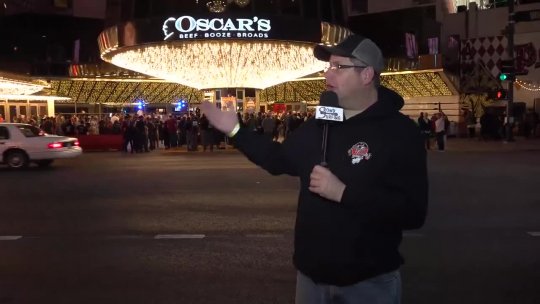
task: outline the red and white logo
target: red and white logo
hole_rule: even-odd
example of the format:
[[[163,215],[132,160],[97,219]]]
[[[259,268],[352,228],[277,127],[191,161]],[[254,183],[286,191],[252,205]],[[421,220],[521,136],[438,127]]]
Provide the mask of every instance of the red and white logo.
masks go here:
[[[352,148],[348,150],[348,154],[351,158],[352,160],[352,164],[357,164],[361,162],[363,160],[369,160],[371,157],[371,153],[369,153],[369,146],[364,142],[360,142],[356,144],[355,143]]]

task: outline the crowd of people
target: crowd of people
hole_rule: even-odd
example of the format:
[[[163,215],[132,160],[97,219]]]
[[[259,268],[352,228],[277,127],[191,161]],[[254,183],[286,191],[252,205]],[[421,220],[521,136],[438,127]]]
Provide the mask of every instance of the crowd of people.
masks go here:
[[[450,122],[447,116],[442,112],[436,113],[431,116],[431,118],[428,117],[428,113],[420,112],[420,116],[417,121],[419,127],[422,134],[424,138],[425,144],[425,148],[430,151],[431,147],[431,138],[435,137],[437,145],[438,151],[444,151],[447,137],[447,134],[450,127]]]
[[[208,120],[205,115],[196,111],[196,113],[177,115],[170,114],[166,119],[143,119],[143,122],[157,124],[157,134],[165,149],[186,147],[188,151],[197,151],[201,146],[203,151],[218,149],[223,149],[225,145],[229,143],[229,138],[215,128]],[[253,114],[253,113],[237,114],[241,122],[251,130],[258,133],[269,135],[276,141],[281,141],[304,122],[311,117],[310,113],[291,112],[285,113],[278,113],[274,112]],[[132,138],[136,138],[136,135],[129,135],[129,129],[125,128],[124,137]]]
[[[91,115],[82,113],[77,115],[65,114],[58,114],[55,116],[49,116],[40,117],[36,115],[28,116],[22,114],[12,118],[11,122],[16,123],[26,123],[40,128],[48,134],[74,136],[80,135],[121,134],[120,126],[116,124],[119,120],[118,115],[107,116],[99,115]]]
[[[80,113],[76,114],[61,114],[49,117],[44,117],[19,115],[13,118],[12,122],[27,123],[40,128],[49,134],[64,135],[70,136],[110,134],[123,135],[123,152],[139,153],[146,152],[162,147],[166,149],[186,147],[188,151],[197,151],[200,147],[204,151],[224,148],[229,143],[230,139],[213,127],[204,114],[197,111],[179,115],[175,114],[164,115],[156,114],[139,115],[135,114],[109,114],[101,115]],[[274,141],[282,142],[288,135],[313,116],[312,112],[270,112],[264,113],[237,113],[239,121],[249,129],[257,133],[271,136]],[[484,140],[497,140],[505,138],[506,127],[504,121],[504,117],[497,115],[491,109],[487,108],[479,119],[469,110],[463,110],[463,123],[466,127],[468,137]],[[430,116],[422,111],[416,121],[425,140],[425,148],[430,150],[433,142],[437,145],[437,151],[444,151],[446,141],[450,127],[450,122],[447,116],[441,111]],[[529,109],[518,122],[515,129],[526,138],[538,136],[539,116],[535,111]],[[4,117],[0,116],[0,122],[4,122]]]
[[[505,115],[498,115],[493,109],[488,107],[478,119],[473,112],[467,109],[463,110],[463,123],[467,130],[466,136],[470,138],[476,138],[480,140],[500,140],[506,138],[506,132]],[[444,151],[446,140],[450,127],[450,122],[447,116],[443,112],[435,113],[430,117],[427,113],[421,112],[417,120],[417,123],[425,139],[425,146],[427,150],[431,149],[431,143],[434,137],[439,151]],[[512,131],[526,138],[537,137],[539,133],[539,128],[540,122],[538,113],[532,109],[528,109],[523,115],[523,117],[515,117],[516,120],[512,126]]]
[[[148,152],[161,147],[168,149],[182,148],[185,146],[188,151],[198,151],[201,147],[203,151],[212,151],[216,149],[224,149],[230,140],[224,134],[213,127],[209,122],[205,115],[197,111],[181,114],[171,114],[167,115],[149,114],[145,115],[133,114],[122,115],[118,114],[103,116],[81,114],[64,116],[46,117],[40,121],[36,119],[31,121],[19,121],[34,124],[50,134],[66,135],[70,136],[115,134],[122,135],[123,141],[122,152],[139,153]],[[242,123],[255,132],[272,136],[275,141],[282,141],[305,121],[311,117],[311,112],[291,112],[285,113],[252,113],[238,114]]]
[[[120,113],[110,114],[88,114],[84,113],[72,114],[59,114],[55,116],[45,117],[19,115],[11,120],[15,123],[27,123],[40,128],[48,134],[72,136],[89,135],[105,135],[109,134],[122,135],[124,152],[136,153],[147,152],[162,147],[166,149],[186,147],[188,151],[197,151],[200,147],[204,151],[224,148],[229,143],[229,139],[222,133],[216,130],[209,122],[205,115],[197,111],[188,113],[163,115],[159,114],[124,114]],[[313,113],[291,111],[282,113],[271,111],[267,113],[238,113],[241,122],[255,132],[272,136],[275,141],[282,141],[305,121],[311,117]],[[0,122],[4,122],[4,118],[0,115]]]

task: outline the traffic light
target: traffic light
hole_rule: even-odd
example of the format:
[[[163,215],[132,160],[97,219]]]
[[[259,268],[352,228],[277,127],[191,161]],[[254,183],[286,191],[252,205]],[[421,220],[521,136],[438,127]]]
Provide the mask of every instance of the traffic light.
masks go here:
[[[503,89],[499,89],[497,90],[488,92],[488,99],[497,100],[505,100],[507,97],[507,90]]]
[[[496,92],[496,99],[499,100],[506,99],[507,95],[507,91],[502,89],[497,91]]]
[[[499,79],[501,81],[514,81],[515,79],[515,73],[514,60],[501,60],[501,66],[500,70]]]

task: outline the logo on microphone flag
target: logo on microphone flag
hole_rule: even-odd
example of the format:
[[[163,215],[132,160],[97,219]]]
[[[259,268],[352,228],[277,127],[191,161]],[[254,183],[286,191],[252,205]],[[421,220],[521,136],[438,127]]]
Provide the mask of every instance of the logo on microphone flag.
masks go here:
[[[363,142],[359,142],[351,147],[352,148],[348,150],[348,155],[352,158],[352,165],[360,163],[363,159],[368,160],[371,158],[371,153],[369,153],[369,147],[367,143]]]
[[[342,122],[344,117],[342,108],[333,107],[321,106],[316,106],[315,117],[316,119],[330,121]]]

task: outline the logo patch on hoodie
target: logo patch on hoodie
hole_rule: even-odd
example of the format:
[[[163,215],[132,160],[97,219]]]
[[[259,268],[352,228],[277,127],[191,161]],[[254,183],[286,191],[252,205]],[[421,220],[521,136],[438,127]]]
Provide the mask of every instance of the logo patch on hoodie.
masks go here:
[[[369,153],[369,147],[367,143],[363,142],[359,142],[352,146],[348,151],[348,155],[352,158],[352,165],[360,163],[363,159],[368,160],[371,158],[371,153]]]

